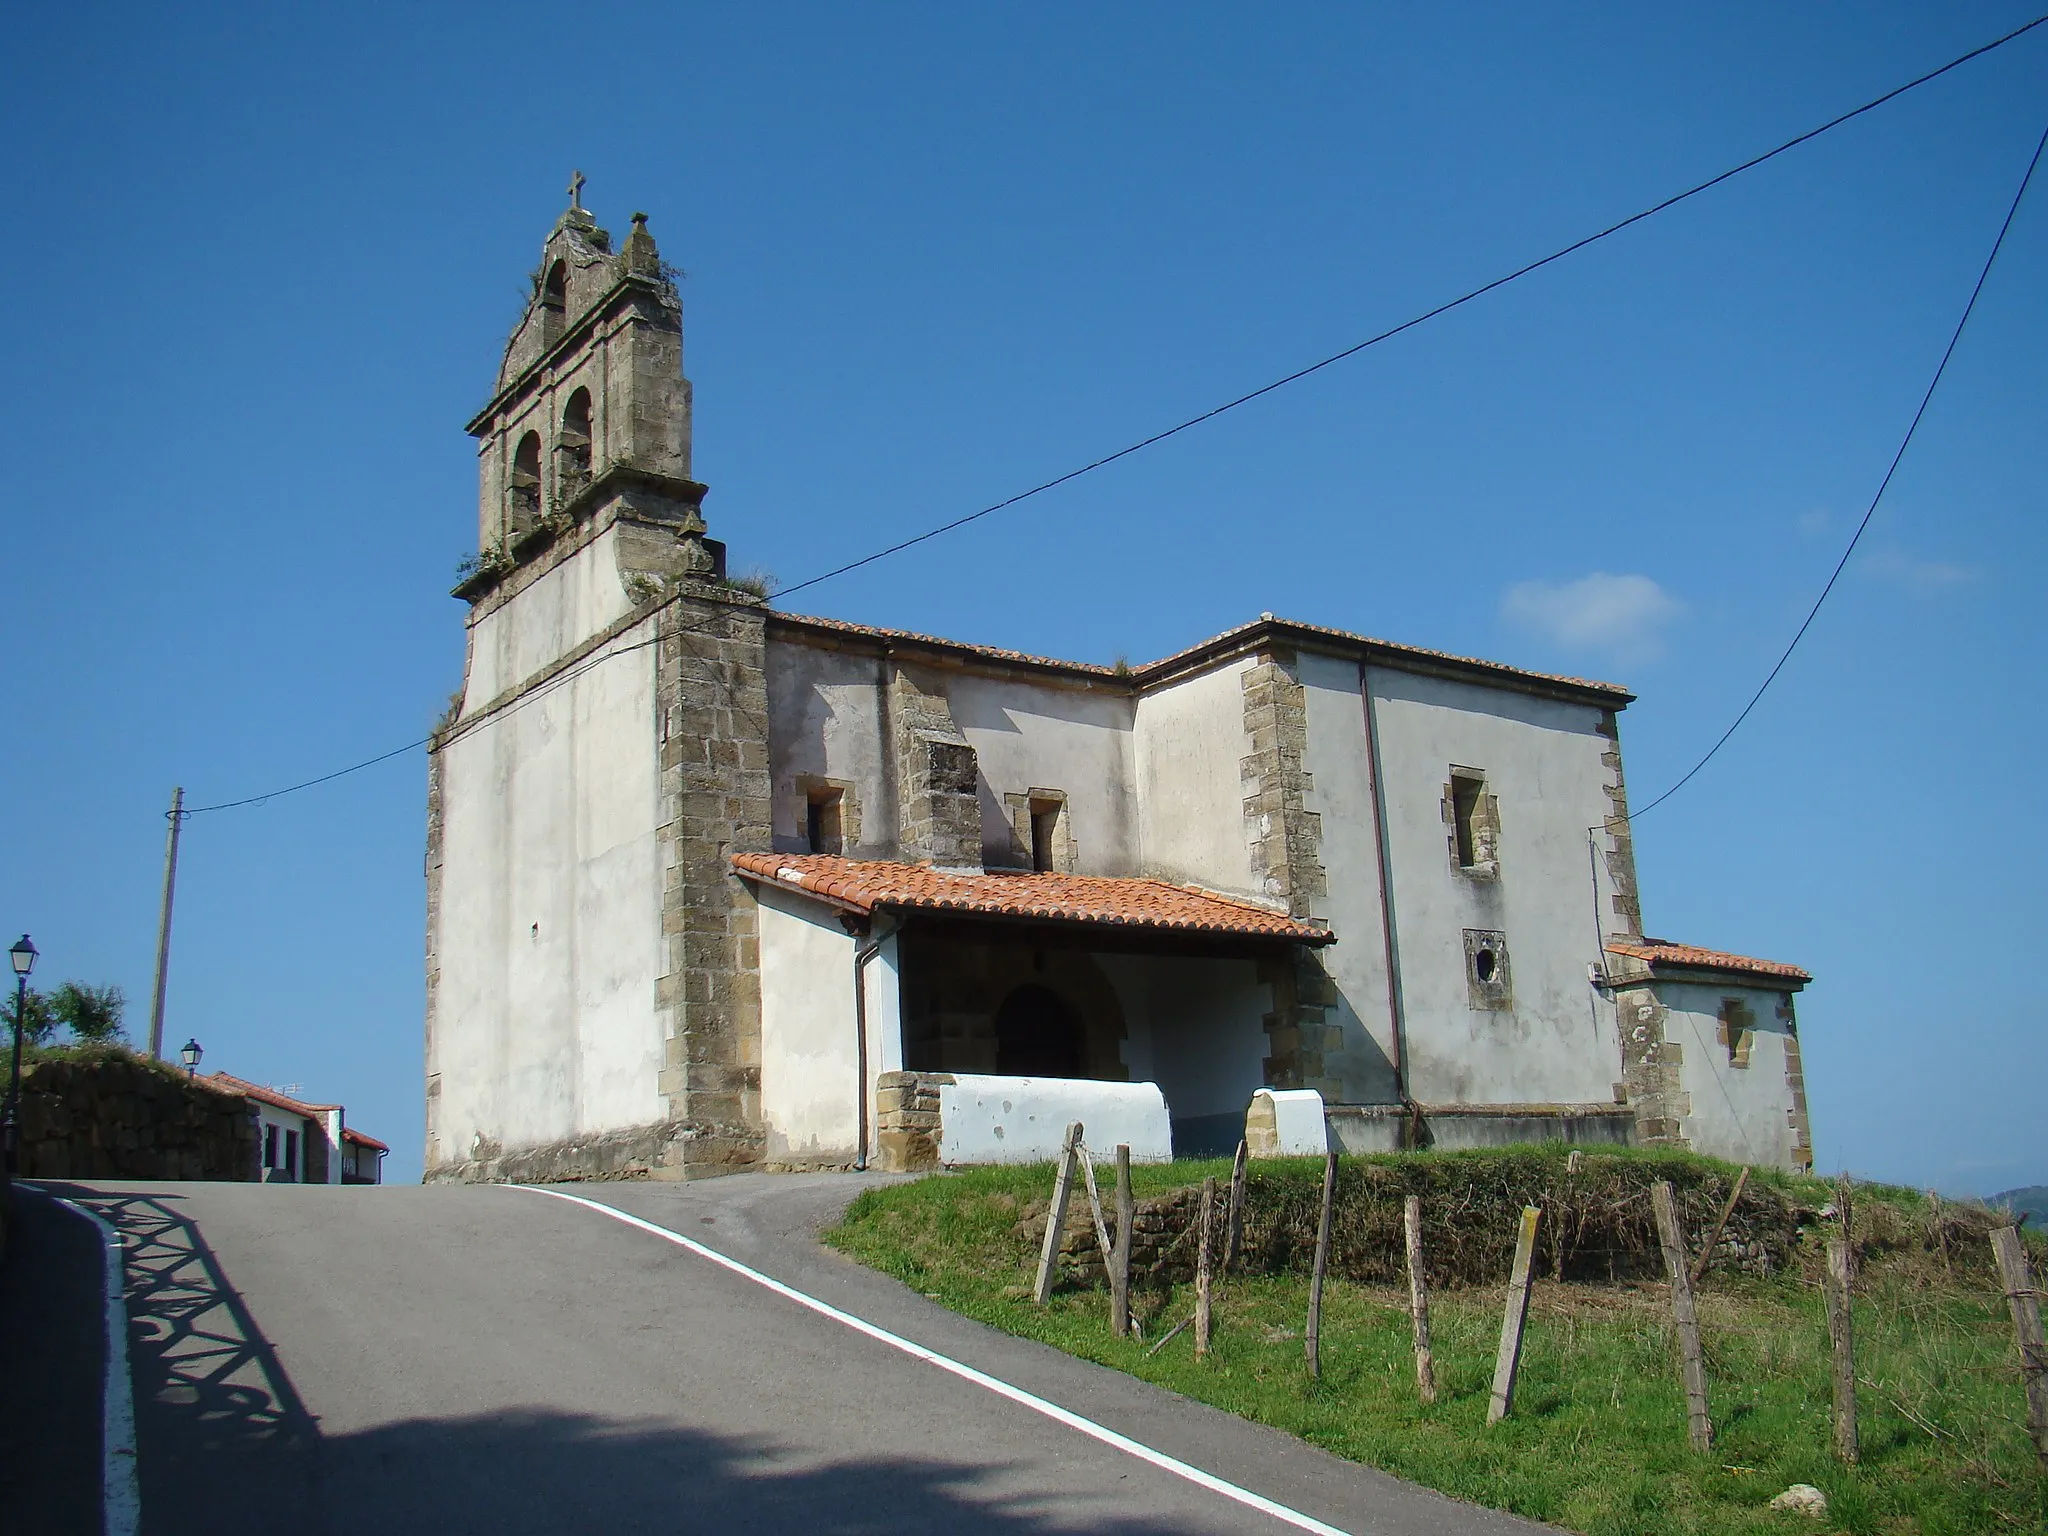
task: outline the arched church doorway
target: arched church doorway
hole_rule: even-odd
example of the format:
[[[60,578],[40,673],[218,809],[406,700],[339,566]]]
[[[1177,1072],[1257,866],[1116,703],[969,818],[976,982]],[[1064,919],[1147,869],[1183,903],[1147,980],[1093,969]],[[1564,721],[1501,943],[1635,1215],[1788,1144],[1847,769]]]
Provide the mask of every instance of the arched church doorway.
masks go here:
[[[1077,1078],[1084,1076],[1084,1029],[1079,1014],[1049,988],[1028,982],[1013,989],[1000,1007],[995,1020],[997,1043],[996,1072],[1008,1075]]]

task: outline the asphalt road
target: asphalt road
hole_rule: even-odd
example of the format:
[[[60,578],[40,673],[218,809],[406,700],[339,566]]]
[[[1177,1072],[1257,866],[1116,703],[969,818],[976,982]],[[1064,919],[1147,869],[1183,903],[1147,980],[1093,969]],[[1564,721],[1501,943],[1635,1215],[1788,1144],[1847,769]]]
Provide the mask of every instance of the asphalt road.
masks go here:
[[[277,1528],[306,1534],[722,1531],[824,1533],[1284,1532],[1289,1525],[839,1322],[655,1235],[536,1191],[481,1187],[360,1188],[112,1183],[49,1186],[105,1213],[124,1233],[145,1533]],[[1115,1373],[984,1329],[818,1246],[811,1235],[864,1184],[852,1175],[765,1176],[676,1185],[583,1186],[574,1190],[711,1247],[812,1296],[1214,1475],[1349,1533],[1526,1533],[1542,1528],[1445,1499]],[[21,1244],[8,1265],[73,1264],[73,1280],[29,1288],[51,1315],[50,1336],[90,1338],[100,1289],[78,1253]],[[5,1391],[24,1387],[10,1363]]]

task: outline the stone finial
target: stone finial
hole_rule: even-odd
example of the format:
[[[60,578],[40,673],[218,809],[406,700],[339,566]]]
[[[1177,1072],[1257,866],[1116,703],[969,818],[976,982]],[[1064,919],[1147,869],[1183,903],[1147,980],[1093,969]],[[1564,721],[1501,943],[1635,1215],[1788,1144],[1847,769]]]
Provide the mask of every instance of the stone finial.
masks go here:
[[[647,214],[636,211],[632,216],[632,229],[622,250],[626,271],[658,276],[661,266],[656,242],[647,227]]]
[[[574,211],[582,211],[580,200],[580,192],[586,182],[584,174],[578,169],[573,172],[568,187],[570,209]]]

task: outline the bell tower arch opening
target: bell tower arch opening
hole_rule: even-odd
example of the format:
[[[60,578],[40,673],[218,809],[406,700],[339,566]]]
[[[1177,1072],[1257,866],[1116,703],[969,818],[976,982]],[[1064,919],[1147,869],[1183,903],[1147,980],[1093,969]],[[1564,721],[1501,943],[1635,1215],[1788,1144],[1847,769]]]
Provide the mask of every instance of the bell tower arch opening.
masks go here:
[[[568,268],[566,260],[557,258],[547,268],[540,295],[542,346],[551,345],[559,339],[566,327]]]
[[[578,387],[571,395],[563,413],[557,440],[557,472],[561,499],[565,502],[588,484],[592,470],[592,398],[588,388]]]
[[[541,516],[540,437],[536,431],[529,431],[520,438],[514,451],[511,470],[508,479],[507,513],[508,531],[511,537],[517,538],[537,525]]]

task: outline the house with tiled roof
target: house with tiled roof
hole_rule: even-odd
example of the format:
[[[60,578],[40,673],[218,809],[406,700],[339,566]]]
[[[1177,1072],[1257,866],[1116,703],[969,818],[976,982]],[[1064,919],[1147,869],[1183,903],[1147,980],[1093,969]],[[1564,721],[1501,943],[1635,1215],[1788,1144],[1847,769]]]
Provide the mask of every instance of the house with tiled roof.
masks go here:
[[[529,305],[478,415],[480,555],[455,592],[468,605],[464,685],[430,744],[426,1045],[429,1178],[684,1177],[750,1167],[892,1166],[1045,1152],[1071,1116],[1092,1122],[1091,1144],[1141,1138],[1154,1156],[1230,1149],[1259,1090],[1317,1094],[1330,1140],[1356,1150],[1547,1139],[1685,1147],[1783,1167],[1811,1162],[1794,1000],[1804,971],[1645,936],[1619,736],[1627,689],[1265,616],[1155,662],[1114,668],[784,612],[729,575],[694,478],[679,295],[641,216],[619,248],[574,201],[547,239]]]
[[[344,1105],[306,1102],[291,1093],[216,1070],[204,1080],[223,1092],[239,1095],[249,1103],[257,1119],[257,1179],[269,1183],[380,1184],[383,1157],[389,1146],[347,1125]]]

